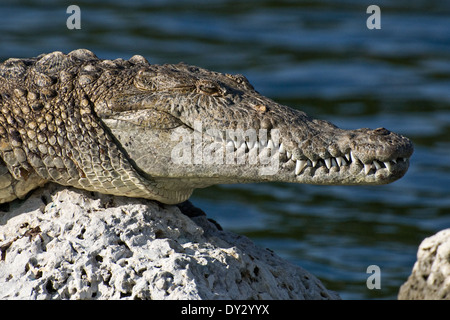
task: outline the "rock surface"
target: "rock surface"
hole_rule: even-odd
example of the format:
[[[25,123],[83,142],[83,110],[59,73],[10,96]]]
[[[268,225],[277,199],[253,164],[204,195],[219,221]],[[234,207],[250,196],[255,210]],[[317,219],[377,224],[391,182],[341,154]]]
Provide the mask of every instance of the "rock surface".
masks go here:
[[[440,300],[443,299],[450,300],[450,228],[439,232],[435,235],[427,238],[420,244],[417,255],[417,261],[414,266],[411,274],[406,282],[401,287],[399,293],[398,298],[403,300],[412,299]]]
[[[0,212],[0,299],[340,299],[337,294],[326,289],[318,279],[306,271],[283,260],[270,251],[256,246],[247,238],[225,231],[220,231],[203,216],[190,219],[181,213],[177,207],[160,205],[152,201],[110,196],[51,185],[37,191],[24,201],[13,203],[7,212]]]

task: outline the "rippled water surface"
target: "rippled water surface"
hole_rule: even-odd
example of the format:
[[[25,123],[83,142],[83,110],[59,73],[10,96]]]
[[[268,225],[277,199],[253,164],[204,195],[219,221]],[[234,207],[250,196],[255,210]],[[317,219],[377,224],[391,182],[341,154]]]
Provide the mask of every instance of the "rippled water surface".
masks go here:
[[[284,258],[307,269],[321,279],[329,289],[338,291],[344,299],[396,299],[399,286],[407,279],[413,265],[418,245],[424,238],[450,226],[450,5],[447,1],[378,1],[381,11],[381,30],[368,30],[366,25],[368,1],[151,1],[126,1],[110,0],[97,5],[87,1],[75,1],[81,9],[81,30],[67,30],[66,25],[66,4],[56,1],[5,1],[0,4],[0,58],[28,57],[56,50],[67,52],[77,48],[88,48],[102,58],[129,58],[135,54],[145,55],[151,63],[174,63],[182,61],[221,72],[245,74],[260,93],[279,102],[302,110],[317,118],[329,120],[343,128],[384,127],[407,136],[413,140],[415,147],[410,169],[404,178],[390,185],[375,187],[352,187],[297,185],[280,183],[216,186],[196,191],[191,199],[225,228],[246,235],[260,245],[271,249]],[[374,264],[381,268],[381,290],[370,290],[366,287],[367,267]]]

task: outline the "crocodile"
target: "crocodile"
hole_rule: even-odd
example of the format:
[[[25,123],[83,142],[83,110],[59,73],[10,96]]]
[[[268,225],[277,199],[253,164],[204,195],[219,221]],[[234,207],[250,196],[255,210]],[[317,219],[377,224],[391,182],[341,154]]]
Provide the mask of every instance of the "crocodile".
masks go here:
[[[315,119],[301,111],[280,104],[258,93],[244,76],[214,72],[184,63],[159,65],[151,64],[142,56],[136,55],[127,60],[121,59],[110,60],[100,59],[88,49],[78,49],[67,54],[57,51],[32,58],[10,58],[0,64],[0,203],[6,203],[18,198],[23,198],[31,191],[49,182],[107,194],[150,199],[166,204],[178,204],[187,200],[195,189],[217,184],[267,182],[273,181],[329,185],[380,185],[395,181],[406,173],[413,150],[413,144],[409,139],[384,128],[344,130],[327,121]]]

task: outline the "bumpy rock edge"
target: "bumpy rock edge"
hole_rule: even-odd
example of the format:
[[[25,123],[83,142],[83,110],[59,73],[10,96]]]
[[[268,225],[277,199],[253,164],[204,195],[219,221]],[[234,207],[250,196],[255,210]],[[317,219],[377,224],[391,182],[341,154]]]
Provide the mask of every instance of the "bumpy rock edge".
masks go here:
[[[417,260],[414,266],[411,274],[406,282],[400,287],[398,299],[405,300],[450,300],[450,229],[445,229],[430,237],[423,240],[419,247],[417,254]]]
[[[50,184],[31,195],[27,200],[13,202],[7,212],[0,212],[0,299],[262,299],[341,299],[337,293],[327,290],[317,278],[300,267],[288,263],[267,249],[259,248],[247,238],[227,231],[221,231],[204,216],[189,218],[181,213],[177,207],[162,205],[149,200],[110,196]]]

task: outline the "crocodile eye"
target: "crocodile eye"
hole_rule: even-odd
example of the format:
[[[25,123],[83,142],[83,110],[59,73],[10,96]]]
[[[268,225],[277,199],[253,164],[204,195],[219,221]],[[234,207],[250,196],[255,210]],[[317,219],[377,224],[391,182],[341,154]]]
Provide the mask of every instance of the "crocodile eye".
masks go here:
[[[139,70],[134,80],[134,84],[138,89],[145,90],[154,90],[156,89],[155,80],[156,76],[157,78],[157,73],[154,71],[147,69],[143,69]]]
[[[218,88],[210,86],[200,86],[199,89],[201,91],[204,93],[211,95],[215,95],[219,93],[219,92]]]
[[[198,80],[196,84],[197,92],[213,96],[222,96],[224,90],[216,83],[212,81],[204,80]]]

